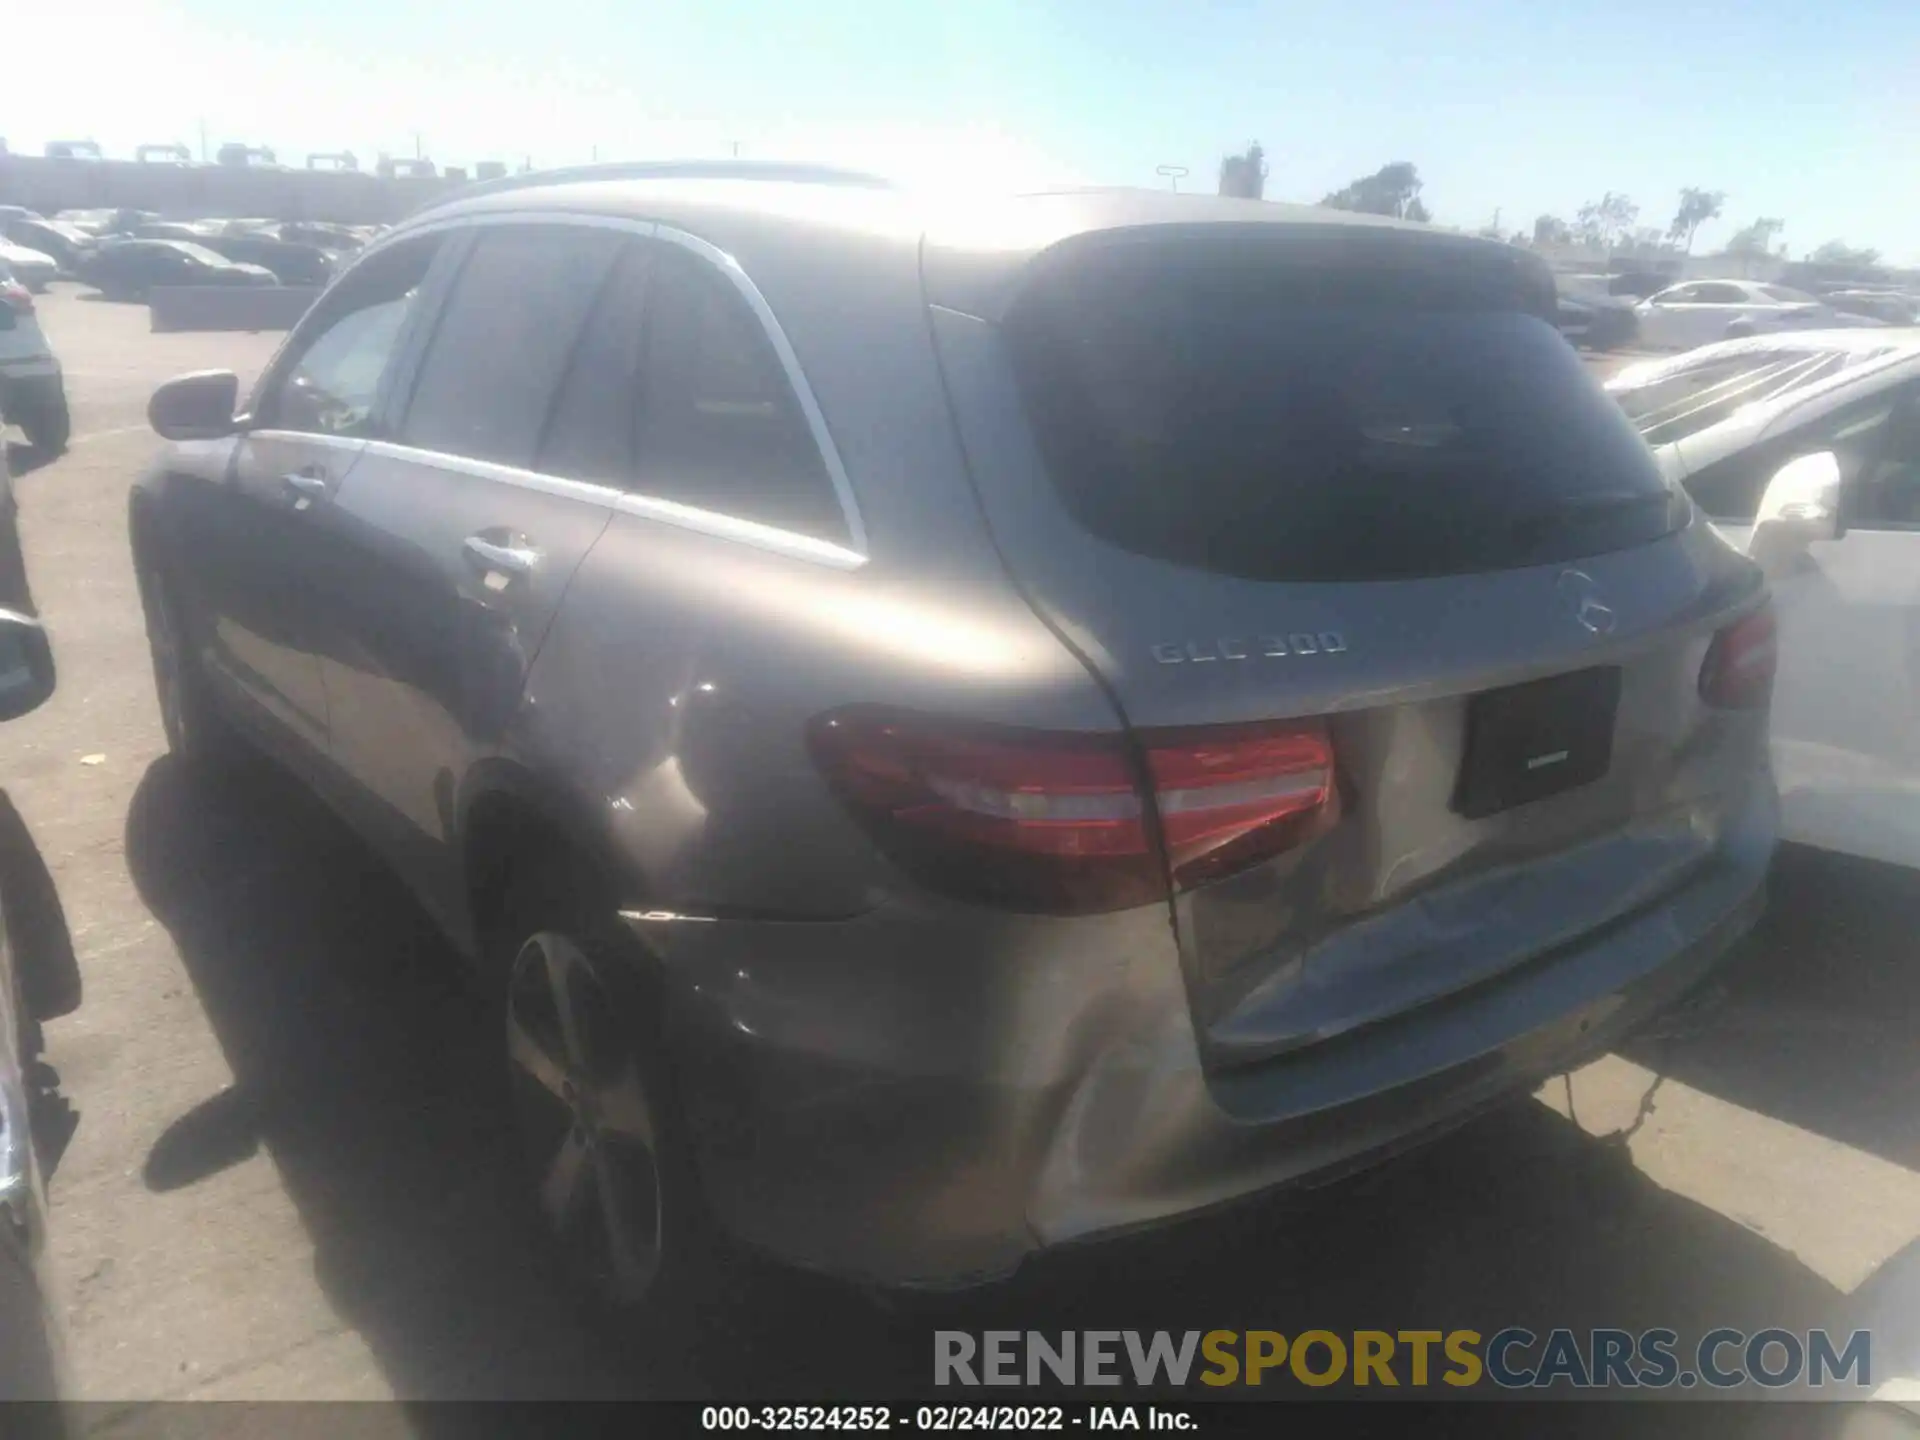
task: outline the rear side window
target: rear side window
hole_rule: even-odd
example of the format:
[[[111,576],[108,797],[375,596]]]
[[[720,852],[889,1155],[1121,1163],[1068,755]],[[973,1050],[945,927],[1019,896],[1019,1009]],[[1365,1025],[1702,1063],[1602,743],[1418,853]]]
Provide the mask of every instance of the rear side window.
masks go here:
[[[518,467],[530,467],[555,392],[593,300],[622,241],[611,231],[575,226],[528,226],[481,230],[458,275],[424,359],[402,429],[401,440],[415,447]]]
[[[598,295],[567,368],[537,462],[537,468],[547,474],[623,487],[632,484],[638,415],[639,375],[643,344],[651,247],[639,241],[627,242]]]
[[[1685,523],[1686,501],[1662,480],[1645,446],[1550,324],[1441,277],[1388,269],[1337,274],[1283,270],[1257,252],[1196,254],[1129,245],[1037,279],[1010,317],[1008,335],[1026,404],[1062,500],[1085,529],[1131,551],[1224,574],[1263,580],[1374,581],[1553,563],[1651,541]]]
[[[821,452],[764,326],[742,295],[713,266],[675,246],[658,245],[649,281],[650,311],[641,390],[641,419],[632,488],[645,494],[838,543],[849,541],[847,526]]]
[[[1768,352],[1754,351],[1659,370],[1642,382],[1609,391],[1649,445],[1668,444],[1704,430],[1733,416],[1744,406],[1768,400],[1838,374],[1854,357],[1842,352],[1797,350]]]

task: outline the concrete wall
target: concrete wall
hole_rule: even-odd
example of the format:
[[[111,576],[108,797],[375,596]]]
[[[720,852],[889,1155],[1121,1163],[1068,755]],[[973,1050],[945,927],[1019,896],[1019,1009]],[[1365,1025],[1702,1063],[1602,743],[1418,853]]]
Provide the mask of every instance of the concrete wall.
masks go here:
[[[47,215],[66,209],[129,207],[155,211],[168,218],[253,217],[359,224],[390,223],[459,186],[445,179],[383,179],[365,173],[195,165],[140,164],[128,161],[72,161],[0,154],[0,204],[22,205]]]

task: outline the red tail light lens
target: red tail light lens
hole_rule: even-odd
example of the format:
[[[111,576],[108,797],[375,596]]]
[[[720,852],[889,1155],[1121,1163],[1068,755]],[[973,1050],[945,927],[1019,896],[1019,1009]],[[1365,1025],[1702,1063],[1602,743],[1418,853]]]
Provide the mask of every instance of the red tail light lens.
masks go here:
[[[1121,737],[957,726],[924,717],[857,709],[822,717],[809,731],[814,758],[884,850],[922,881],[947,894],[1015,909],[1063,913],[1118,909],[1166,898],[1168,873],[1181,887],[1211,879],[1302,841],[1333,808],[1333,755],[1322,731],[1293,727],[1180,732],[1146,736],[1145,757],[1153,788],[1161,844],[1157,842],[1133,754]]]
[[[1774,613],[1768,605],[1718,632],[1709,646],[1699,680],[1699,692],[1704,702],[1717,708],[1740,709],[1764,707],[1770,699],[1777,668],[1777,637]]]
[[[32,314],[35,310],[35,305],[30,291],[23,285],[16,281],[10,280],[0,281],[0,301],[5,303],[18,312],[24,314]]]
[[[1264,726],[1160,733],[1147,737],[1147,757],[1170,871],[1178,889],[1219,877],[1302,842],[1337,819],[1333,748],[1323,726],[1315,722],[1304,725]]]

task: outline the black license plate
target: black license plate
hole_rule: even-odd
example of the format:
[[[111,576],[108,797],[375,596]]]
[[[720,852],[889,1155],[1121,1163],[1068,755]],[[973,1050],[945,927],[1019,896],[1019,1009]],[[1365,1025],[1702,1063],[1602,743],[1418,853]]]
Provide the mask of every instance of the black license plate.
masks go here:
[[[1564,792],[1600,779],[1608,771],[1621,682],[1621,670],[1606,666],[1482,693],[1472,698],[1468,706],[1465,753],[1453,801],[1454,811],[1468,818],[1480,818]]]

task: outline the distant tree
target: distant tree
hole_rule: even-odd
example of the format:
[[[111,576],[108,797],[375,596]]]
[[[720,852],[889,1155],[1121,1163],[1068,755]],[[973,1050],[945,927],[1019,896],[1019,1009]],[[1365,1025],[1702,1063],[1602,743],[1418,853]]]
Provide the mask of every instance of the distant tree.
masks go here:
[[[1736,232],[1728,241],[1724,252],[1726,256],[1738,261],[1742,275],[1750,273],[1755,262],[1786,257],[1786,247],[1775,245],[1774,240],[1784,228],[1784,221],[1776,217],[1762,217]]]
[[[1666,249],[1667,237],[1658,227],[1642,226],[1634,229],[1629,239],[1633,248],[1640,251]]]
[[[1509,238],[1508,243],[1513,246],[1524,247],[1529,244],[1529,238],[1524,231],[1514,231]]]
[[[1533,242],[1536,247],[1563,246],[1571,244],[1572,232],[1566,222],[1551,214],[1542,214],[1535,219],[1533,230]]]
[[[1221,161],[1219,175],[1219,195],[1259,200],[1263,198],[1265,180],[1268,174],[1263,148],[1257,141],[1252,143],[1244,153],[1226,155]]]
[[[1683,253],[1690,253],[1698,228],[1706,222],[1720,217],[1725,196],[1723,191],[1711,191],[1694,187],[1684,187],[1680,193],[1681,198],[1677,212],[1667,231],[1667,239],[1682,243]]]
[[[1806,258],[1810,263],[1840,267],[1868,268],[1877,265],[1880,259],[1880,252],[1870,248],[1858,248],[1852,247],[1839,240],[1830,240],[1813,250]]]
[[[1774,217],[1762,217],[1736,232],[1727,242],[1725,254],[1753,258],[1769,257],[1775,254],[1774,240],[1784,228],[1784,220]]]
[[[1640,208],[1625,195],[1607,191],[1599,201],[1587,202],[1577,213],[1573,229],[1575,236],[1587,245],[1611,251],[1622,243],[1634,228]]]
[[[1432,217],[1419,197],[1422,186],[1415,166],[1408,162],[1395,162],[1384,166],[1372,175],[1359,178],[1337,191],[1330,193],[1319,202],[1324,207],[1355,212],[1389,216],[1424,222]]]

